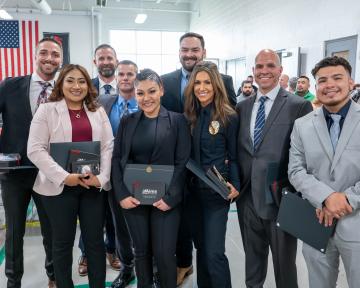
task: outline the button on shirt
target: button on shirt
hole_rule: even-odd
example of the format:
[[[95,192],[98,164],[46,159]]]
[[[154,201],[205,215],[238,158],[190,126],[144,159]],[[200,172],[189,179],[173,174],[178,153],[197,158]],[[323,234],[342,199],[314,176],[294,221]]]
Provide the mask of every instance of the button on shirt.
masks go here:
[[[107,85],[111,85],[112,87],[110,91],[110,95],[114,95],[117,94],[117,84],[116,79],[115,79],[109,83],[106,83],[99,78],[99,95],[105,95],[106,93],[104,86]]]
[[[47,97],[49,97],[53,89],[55,84],[55,80],[45,81],[35,72],[34,72],[31,77],[30,84],[29,96],[32,115],[34,115],[36,111],[38,98],[43,88],[40,82],[48,82],[51,86],[48,87],[46,91],[47,95]]]
[[[265,102],[265,118],[266,120],[271,110],[273,104],[278,93],[279,93],[280,87],[278,84],[274,89],[269,92],[265,94],[263,94],[259,89],[256,96],[256,98],[255,103],[254,103],[251,116],[250,129],[250,135],[253,142],[254,138],[254,132],[256,117],[259,107],[260,103],[259,101],[260,97],[265,96],[268,98]]]

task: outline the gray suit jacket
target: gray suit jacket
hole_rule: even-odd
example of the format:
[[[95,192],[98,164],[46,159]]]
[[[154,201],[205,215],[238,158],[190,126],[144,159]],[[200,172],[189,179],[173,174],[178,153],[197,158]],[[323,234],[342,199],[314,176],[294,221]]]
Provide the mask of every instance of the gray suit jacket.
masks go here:
[[[291,137],[291,144],[289,164],[289,179],[295,188],[316,207],[322,207],[322,203],[329,195],[335,191],[340,191],[345,192],[351,205],[354,209],[353,213],[340,219],[337,224],[336,231],[345,241],[360,241],[360,231],[359,227],[360,219],[360,121],[360,105],[353,102],[350,107],[343,126],[335,152],[333,150],[324,114],[322,108],[318,109],[296,121],[294,127]]]
[[[118,98],[119,95],[99,95],[98,101],[104,108],[108,116],[110,116],[111,110],[113,105]]]
[[[182,69],[177,70],[172,72],[161,76],[163,82],[164,88],[164,94],[161,98],[161,103],[167,110],[182,113],[184,112],[184,108],[181,99],[180,91],[181,89],[181,77]],[[234,107],[236,104],[236,96],[233,85],[232,77],[230,76],[221,74],[228,97],[230,104]]]
[[[274,103],[265,123],[261,141],[258,149],[255,153],[253,147],[253,142],[250,135],[250,127],[251,115],[256,96],[251,96],[237,105],[236,109],[239,115],[238,152],[238,160],[240,167],[240,178],[241,188],[239,201],[245,201],[251,196],[257,214],[263,219],[273,220],[277,217],[278,209],[277,205],[273,204],[267,204],[266,199],[266,190],[269,190],[267,179],[269,164],[274,163],[278,164],[277,179],[274,179],[284,187],[288,185],[287,169],[290,144],[290,135],[293,127],[294,121],[312,111],[312,107],[310,102],[295,96],[281,88],[275,99]]]

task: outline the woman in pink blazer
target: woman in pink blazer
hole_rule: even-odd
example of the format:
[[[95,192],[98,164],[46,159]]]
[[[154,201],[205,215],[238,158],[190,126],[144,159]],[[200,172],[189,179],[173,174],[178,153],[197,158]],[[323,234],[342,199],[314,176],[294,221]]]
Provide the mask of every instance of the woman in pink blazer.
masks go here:
[[[109,184],[113,143],[113,136],[111,126],[105,111],[96,102],[96,91],[87,72],[82,66],[70,64],[64,67],[59,76],[48,103],[40,105],[32,121],[28,142],[28,158],[40,169],[34,185],[34,191],[41,195],[41,199],[50,220],[53,236],[53,257],[57,288],[69,288],[74,287],[72,279],[72,250],[76,231],[77,217],[80,221],[80,225],[88,258],[88,274],[90,287],[98,288],[105,287],[105,255],[103,235],[104,210],[102,189],[109,190]],[[100,174],[96,176],[92,174],[82,174],[70,173],[57,164],[49,153],[50,143],[59,142],[80,142],[83,141],[101,141]]]

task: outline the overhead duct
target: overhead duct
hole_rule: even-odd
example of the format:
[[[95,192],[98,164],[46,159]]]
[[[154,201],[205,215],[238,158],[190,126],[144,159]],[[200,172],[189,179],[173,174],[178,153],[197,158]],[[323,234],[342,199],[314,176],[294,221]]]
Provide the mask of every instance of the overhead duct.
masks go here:
[[[37,8],[44,14],[48,15],[51,14],[52,10],[50,6],[49,5],[46,0],[31,0],[31,1],[34,5]]]

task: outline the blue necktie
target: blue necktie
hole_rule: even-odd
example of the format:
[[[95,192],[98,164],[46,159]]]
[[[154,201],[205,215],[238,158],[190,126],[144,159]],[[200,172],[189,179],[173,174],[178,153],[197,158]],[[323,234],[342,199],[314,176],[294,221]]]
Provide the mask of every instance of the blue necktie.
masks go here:
[[[108,84],[105,84],[103,87],[105,91],[105,95],[110,95],[111,93],[110,94],[112,87],[112,86]]]
[[[329,131],[330,135],[331,142],[332,142],[333,149],[335,152],[338,141],[340,133],[340,125],[341,115],[337,114],[330,114],[330,118],[331,117],[333,121]]]
[[[267,100],[267,96],[261,96],[259,100],[260,105],[259,106],[256,117],[255,125],[254,130],[254,151],[256,151],[260,142],[262,133],[265,123],[265,101]]]

